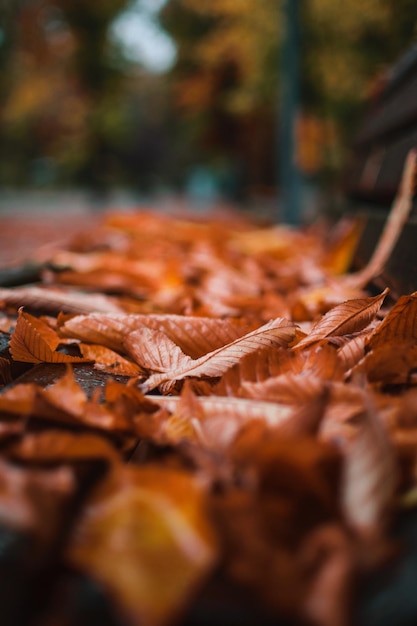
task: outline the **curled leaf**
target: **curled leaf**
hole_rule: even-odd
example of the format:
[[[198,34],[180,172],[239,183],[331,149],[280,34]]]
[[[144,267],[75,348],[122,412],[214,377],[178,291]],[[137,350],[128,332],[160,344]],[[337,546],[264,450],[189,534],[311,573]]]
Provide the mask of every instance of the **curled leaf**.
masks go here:
[[[59,339],[55,332],[44,322],[20,309],[15,329],[11,337],[10,344],[10,351],[14,360],[23,362],[36,363],[46,362],[51,363],[67,363],[84,362],[88,360],[80,357],[67,355],[57,351],[56,349],[59,343]]]
[[[334,307],[315,324],[310,333],[295,346],[295,349],[303,348],[319,341],[330,337],[354,333],[363,329],[375,318],[389,290],[385,289],[382,293],[375,297],[359,298],[346,301]]]

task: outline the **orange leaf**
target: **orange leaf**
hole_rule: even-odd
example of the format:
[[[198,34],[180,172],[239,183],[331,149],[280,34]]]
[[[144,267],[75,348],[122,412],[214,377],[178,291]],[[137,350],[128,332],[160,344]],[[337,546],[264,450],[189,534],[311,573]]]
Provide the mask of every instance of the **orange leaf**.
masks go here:
[[[73,539],[67,554],[70,563],[92,576],[106,588],[133,623],[140,623],[146,626],[159,626],[174,618],[212,567],[216,556],[216,550],[211,529],[206,521],[204,509],[204,495],[196,480],[188,474],[173,470],[148,466],[142,468],[132,467],[121,467],[95,491],[73,535]]]
[[[387,343],[386,345],[379,345],[367,355],[363,364],[369,381],[375,383],[396,385],[409,383],[409,377],[412,371],[417,368],[417,347],[411,339],[410,341],[399,341]]]
[[[230,445],[243,426],[252,421],[258,421],[270,428],[278,428],[290,421],[294,414],[294,408],[281,404],[240,398],[204,397],[191,396],[185,384],[181,397],[149,396],[158,404],[172,413],[163,426],[163,431],[166,438],[170,443],[177,443],[181,438],[198,442],[205,447],[218,451]]]
[[[18,307],[22,305],[31,308],[56,313],[61,311],[69,313],[88,313],[92,311],[102,311],[106,313],[120,312],[123,310],[114,299],[98,293],[84,293],[74,290],[52,287],[31,285],[26,287],[0,288],[0,300],[10,305]]]
[[[346,372],[347,372],[359,363],[364,356],[365,352],[365,344],[367,336],[367,332],[357,334],[338,349],[338,357]]]
[[[59,339],[55,332],[44,322],[19,309],[19,313],[15,329],[11,337],[10,344],[10,351],[13,359],[17,361],[36,363],[46,362],[51,363],[63,363],[84,362],[88,359],[67,355],[56,351]]]
[[[399,342],[415,342],[417,339],[417,291],[412,294],[400,297],[391,310],[380,324],[376,328],[370,336],[366,345],[367,349],[373,350],[379,347],[383,347],[390,342],[394,343]]]
[[[13,458],[26,462],[60,464],[96,460],[114,463],[120,460],[120,456],[114,447],[105,438],[90,434],[76,434],[60,430],[51,429],[43,432],[27,434],[24,438],[8,447],[7,454]]]
[[[123,357],[116,352],[104,346],[84,344],[80,344],[79,347],[82,354],[85,359],[95,362],[95,368],[105,371],[109,373],[132,377],[141,375],[142,369],[135,363]]]
[[[300,374],[293,374],[289,373],[260,382],[243,382],[242,386],[245,393],[249,397],[272,402],[280,402],[286,404],[299,405],[310,402],[315,399],[322,389],[324,384],[322,380],[313,375],[307,376]]]
[[[357,245],[364,228],[364,222],[359,219],[348,221],[342,221],[337,226],[335,230],[336,238],[334,241],[330,241],[330,245],[327,247],[326,252],[322,261],[322,266],[332,274],[336,275],[345,273],[349,270]]]
[[[36,414],[44,418],[63,423],[76,424],[111,432],[122,431],[128,431],[133,428],[129,416],[113,411],[112,407],[102,403],[96,398],[89,400],[83,390],[74,379],[72,370],[69,365],[66,374],[54,384],[44,389],[37,389],[38,400],[36,407]]]
[[[315,324],[310,333],[297,344],[294,349],[303,348],[314,343],[333,336],[343,335],[353,333],[361,330],[367,326],[376,316],[389,290],[385,289],[382,293],[375,297],[361,298],[346,301],[341,304],[334,307]]]
[[[356,436],[348,447],[345,461],[342,497],[342,503],[347,521],[359,534],[378,533],[384,526],[388,509],[392,504],[397,478],[394,455],[388,435],[378,413],[368,399],[361,425]]]
[[[51,541],[56,540],[56,534],[60,529],[64,512],[68,515],[68,507],[69,501],[76,488],[73,471],[67,466],[62,466],[57,468],[39,469],[19,467],[1,458],[0,463],[0,498],[1,524],[15,532],[19,530],[30,533],[31,541],[31,547],[27,550],[27,554],[36,555],[39,560],[50,549]],[[36,572],[41,571],[39,564]]]
[[[36,388],[34,384],[19,384],[3,392],[0,396],[0,412],[3,413],[17,415],[27,415],[32,412],[35,400],[36,392]]]
[[[178,381],[190,376],[195,377],[218,377],[248,354],[255,352],[264,348],[274,348],[287,345],[294,339],[295,327],[293,323],[281,318],[277,318],[236,340],[195,360],[182,353],[178,347],[166,337],[162,337],[160,333],[146,329],[136,331],[127,338],[126,345],[133,358],[138,361],[141,366],[156,372],[145,382],[145,389],[149,390],[169,381]]]
[[[68,337],[76,338],[89,343],[97,343],[119,352],[122,347],[124,338],[131,332],[145,327],[163,332],[187,354],[193,358],[197,358],[242,336],[250,330],[250,325],[245,321],[192,316],[153,314],[146,315],[140,314],[114,314],[110,315],[95,313],[88,315],[81,315],[65,320],[61,327],[62,334]]]
[[[11,382],[12,378],[10,366],[10,361],[4,357],[0,357],[0,385],[7,384]]]

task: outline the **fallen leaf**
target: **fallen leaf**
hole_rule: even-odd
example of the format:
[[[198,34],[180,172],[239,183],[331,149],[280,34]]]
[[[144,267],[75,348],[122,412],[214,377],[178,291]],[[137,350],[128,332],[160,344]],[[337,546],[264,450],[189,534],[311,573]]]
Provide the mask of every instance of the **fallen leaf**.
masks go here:
[[[23,306],[40,311],[47,311],[51,313],[58,313],[62,311],[69,313],[84,313],[101,311],[109,313],[124,311],[122,307],[118,305],[116,299],[97,293],[84,293],[78,290],[74,290],[45,286],[30,286],[23,287],[5,288],[0,288],[0,301],[17,308]]]
[[[125,342],[126,347],[133,358],[144,368],[154,372],[144,384],[144,389],[149,390],[167,382],[182,380],[187,377],[218,377],[240,360],[244,356],[266,347],[274,348],[288,344],[294,337],[295,329],[292,323],[282,318],[278,318],[234,341],[195,360],[183,354],[181,350],[167,337],[149,329],[138,330],[128,336]]]
[[[393,495],[395,491],[397,479],[395,456],[387,431],[370,399],[366,399],[365,408],[360,426],[355,436],[347,448],[345,455],[342,489],[342,506],[347,521],[351,528],[361,536],[383,536],[389,513],[393,503]]]
[[[295,411],[293,406],[240,398],[198,397],[191,393],[189,388],[186,384],[183,389],[181,397],[151,396],[157,404],[170,412],[162,416],[164,420],[160,425],[161,440],[165,443],[177,443],[184,440],[194,441],[206,448],[221,451],[227,448],[234,440],[243,427],[248,423],[257,421],[272,429],[278,429],[293,419]]]
[[[71,565],[87,573],[101,583],[125,615],[131,620],[144,626],[157,626],[170,623],[190,599],[214,565],[217,555],[217,550],[212,529],[206,520],[204,492],[194,478],[188,474],[152,466],[140,468],[127,466],[119,469],[93,493],[83,516],[77,525],[67,552],[67,558]]]
[[[407,384],[410,380],[411,373],[417,369],[417,347],[412,340],[403,341],[399,340],[390,342],[385,345],[380,345],[380,341],[378,341],[378,346],[366,355],[363,364],[363,368],[370,382],[384,385],[396,385]]]
[[[388,343],[404,342],[412,342],[417,340],[417,292],[413,293],[414,294],[401,296],[381,322],[373,331],[366,341],[366,349],[369,351],[384,346]]]
[[[25,384],[22,383],[7,389],[0,394],[0,412],[4,414],[10,414],[23,416],[25,417],[31,413],[34,406],[36,395],[36,385],[31,383]]]
[[[193,316],[167,315],[152,314],[146,315],[137,314],[125,315],[104,315],[95,313],[85,316],[78,316],[65,320],[60,329],[61,333],[65,336],[79,339],[88,343],[97,343],[119,352],[126,337],[132,332],[144,327],[163,332],[175,343],[180,347],[183,352],[192,358],[197,358],[208,352],[227,344],[242,336],[252,329],[250,324],[244,320],[220,319]]]
[[[300,349],[327,338],[334,336],[349,334],[360,331],[368,325],[376,316],[389,290],[385,289],[382,293],[377,296],[350,300],[334,307],[315,324],[310,333],[297,344],[293,349]]]
[[[347,375],[349,371],[358,364],[365,355],[365,345],[368,333],[359,333],[352,337],[338,349],[338,356],[340,361],[343,366]]]
[[[0,385],[3,385],[11,382],[12,380],[12,376],[11,372],[10,361],[4,357],[0,357]]]
[[[49,551],[64,513],[64,508],[75,489],[75,484],[73,472],[69,467],[63,466],[52,470],[36,469],[29,470],[14,465],[4,459],[0,459],[0,523],[3,528],[26,532],[36,537],[36,542],[42,545],[32,546],[26,555],[27,558],[40,558],[43,551]]]
[[[106,463],[113,463],[120,462],[120,455],[112,445],[105,439],[96,435],[84,433],[76,434],[59,430],[50,430],[39,433],[29,433],[22,439],[8,446],[6,452],[7,456],[18,461],[28,463],[63,465],[69,463],[78,463],[88,461],[102,461]]]
[[[59,343],[59,339],[55,332],[45,323],[20,309],[15,329],[11,336],[10,343],[10,350],[13,360],[32,363],[50,362],[48,363],[65,363],[84,362],[87,360],[80,357],[67,355],[56,350]]]
[[[331,233],[330,239],[327,243],[325,254],[321,260],[321,265],[333,275],[344,274],[349,271],[358,244],[364,228],[364,220],[360,219],[344,219],[339,222],[336,227]]]
[[[353,581],[355,565],[354,547],[347,533],[338,526],[329,524],[320,527],[307,537],[300,551],[299,558],[308,574],[309,580],[308,588],[306,592],[305,607],[303,612],[308,619],[322,626],[349,626],[352,622],[352,601],[354,585]]]
[[[135,377],[139,376],[142,372],[141,368],[135,363],[123,357],[116,352],[104,346],[85,344],[80,344],[79,348],[83,357],[89,361],[94,361],[95,365],[95,368],[114,374],[118,374],[124,376]]]

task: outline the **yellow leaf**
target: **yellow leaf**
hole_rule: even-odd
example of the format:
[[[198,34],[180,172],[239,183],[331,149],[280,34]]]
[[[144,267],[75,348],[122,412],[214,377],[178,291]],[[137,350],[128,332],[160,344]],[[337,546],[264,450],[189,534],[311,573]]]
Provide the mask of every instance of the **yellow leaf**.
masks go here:
[[[188,474],[173,470],[148,466],[139,468],[131,466],[118,468],[96,491],[75,531],[68,555],[69,561],[101,582],[132,622],[150,626],[158,626],[172,620],[213,565],[216,557],[216,548],[211,529],[206,520],[204,512],[204,494],[195,479]]]
[[[327,250],[321,265],[330,273],[335,275],[339,275],[348,271],[350,267],[355,251],[364,227],[364,223],[360,220],[354,220],[347,225],[343,223],[344,229],[340,236]]]

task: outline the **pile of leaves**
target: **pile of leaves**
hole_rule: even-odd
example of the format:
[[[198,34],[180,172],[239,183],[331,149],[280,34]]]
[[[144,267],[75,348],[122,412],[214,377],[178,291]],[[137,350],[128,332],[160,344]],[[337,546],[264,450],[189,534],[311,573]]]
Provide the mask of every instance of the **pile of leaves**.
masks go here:
[[[1,623],[73,626],[88,623],[158,626],[192,623],[285,623],[341,626],[355,623],[358,589],[363,579],[397,556],[401,546],[390,536],[394,520],[415,501],[417,466],[417,293],[393,299],[387,290],[372,294],[367,290],[369,273],[346,274],[359,234],[358,223],[339,223],[330,233],[317,227],[294,230],[284,226],[261,226],[241,215],[191,216],[144,211],[107,213],[59,250],[43,253],[39,283],[0,289],[1,314],[0,401],[0,570],[5,581]],[[226,618],[234,591],[239,590],[241,614]],[[204,622],[200,607],[217,607],[217,613]]]

